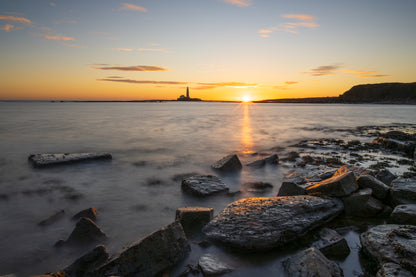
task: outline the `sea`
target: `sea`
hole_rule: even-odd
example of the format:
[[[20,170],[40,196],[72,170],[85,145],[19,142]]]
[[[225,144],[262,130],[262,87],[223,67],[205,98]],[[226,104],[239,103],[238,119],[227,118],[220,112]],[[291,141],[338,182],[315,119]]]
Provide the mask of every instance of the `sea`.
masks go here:
[[[0,102],[0,275],[33,276],[62,269],[93,247],[53,247],[58,240],[68,238],[76,223],[71,218],[74,214],[92,206],[98,211],[97,225],[109,236],[104,243],[111,255],[115,255],[132,243],[173,221],[177,208],[188,206],[212,207],[217,215],[227,204],[242,198],[260,196],[244,187],[247,182],[266,182],[273,185],[273,189],[264,192],[261,196],[276,196],[284,176],[294,170],[292,165],[284,164],[253,168],[246,166],[239,173],[220,176],[234,194],[198,198],[181,191],[181,177],[192,174],[205,174],[218,175],[209,165],[229,154],[237,154],[244,165],[259,158],[276,153],[282,158],[298,141],[325,138],[370,141],[371,136],[363,136],[351,131],[363,126],[405,126],[415,133],[416,106],[398,105],[297,104],[266,104],[211,102],[167,102]],[[187,264],[197,264],[198,257],[204,253],[215,253],[237,269],[229,276],[275,275],[282,270],[281,261],[291,253],[241,254],[235,253],[214,244],[208,247],[199,247],[197,240],[192,242],[192,253],[183,264],[173,270],[171,276],[178,276]],[[44,153],[80,153],[85,152],[111,152],[112,160],[96,161],[35,169],[28,160],[29,154]],[[358,234],[351,231],[343,234],[348,240],[353,252],[347,259],[339,262],[347,277],[363,273],[358,257],[359,243]],[[40,226],[39,222],[63,210],[65,215],[48,226]]]

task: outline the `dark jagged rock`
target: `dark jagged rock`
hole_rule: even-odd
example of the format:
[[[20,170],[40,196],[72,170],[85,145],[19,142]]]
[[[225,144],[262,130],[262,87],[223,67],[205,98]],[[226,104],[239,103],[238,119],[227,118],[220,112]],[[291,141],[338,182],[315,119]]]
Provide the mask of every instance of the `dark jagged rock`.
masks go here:
[[[39,222],[38,225],[41,226],[47,226],[52,224],[64,217],[65,213],[65,211],[64,210],[60,210],[51,216],[46,219]]]
[[[395,207],[389,219],[389,223],[398,224],[405,224],[416,225],[416,204],[408,204],[406,205],[399,205]]]
[[[360,188],[371,188],[372,190],[372,195],[376,198],[380,200],[384,200],[388,196],[390,188],[390,187],[381,181],[370,175],[363,175],[358,178],[357,177],[357,182]]]
[[[315,242],[312,246],[320,250],[326,257],[331,258],[344,258],[348,256],[350,252],[350,249],[345,239],[339,234],[334,230],[328,228],[324,228],[319,232],[320,240]]]
[[[376,174],[376,178],[384,183],[389,186],[390,186],[393,180],[397,178],[397,176],[396,176],[388,170],[384,169],[382,170],[381,170]]]
[[[250,163],[246,164],[246,166],[257,168],[261,168],[261,167],[265,166],[266,162],[264,159],[259,159],[261,160],[257,160]]]
[[[243,185],[247,190],[248,192],[257,193],[262,193],[269,190],[273,189],[273,185],[269,183],[265,182],[248,182]]]
[[[345,216],[368,217],[372,217],[378,214],[383,210],[384,206],[380,201],[372,197],[372,188],[366,188],[354,193],[349,196],[342,199],[344,206]]]
[[[403,141],[414,141],[416,140],[416,136],[415,135],[411,135],[401,131],[390,131],[382,135],[382,137]]]
[[[343,272],[339,265],[327,259],[317,248],[312,247],[298,253],[286,260],[282,262],[286,275],[286,276],[295,277],[324,276],[343,277]]]
[[[202,271],[204,276],[218,276],[227,273],[232,272],[234,269],[230,266],[226,264],[221,261],[217,257],[212,254],[205,254],[199,258],[198,264]]]
[[[197,175],[199,176],[194,176],[184,179],[181,186],[184,191],[191,193],[197,196],[207,196],[218,193],[224,192],[228,192],[229,188],[221,179],[215,176],[209,175]]]
[[[331,169],[333,170],[328,170],[321,173],[306,177],[305,180],[308,182],[319,182],[332,177],[335,173],[338,170],[334,169]]]
[[[265,159],[266,164],[279,164],[279,158],[277,154],[274,154],[270,156],[265,158],[264,161]]]
[[[315,185],[311,186],[306,189],[306,193],[309,194],[324,195],[340,197],[349,195],[358,189],[358,186],[353,172],[346,172],[339,175],[335,175],[328,179],[322,181]]]
[[[391,183],[391,187],[390,191],[391,201],[393,205],[408,204],[416,204],[416,178],[408,178],[410,179],[402,178],[397,178]]]
[[[65,243],[82,243],[80,244],[87,243],[101,241],[107,238],[105,234],[93,221],[88,218],[81,218],[77,223],[74,229]]]
[[[377,273],[376,277],[413,277],[414,275],[410,272],[404,269],[399,265],[394,263],[384,263],[386,264],[382,264],[378,272]]]
[[[200,229],[206,224],[213,218],[213,208],[197,207],[183,207],[176,210],[176,216],[175,220],[179,220],[181,224],[186,233],[191,232],[196,229]]]
[[[380,265],[388,262],[392,262],[413,273],[416,274],[416,226],[387,224],[388,225],[382,225],[376,226],[361,234],[360,239],[364,253]]]
[[[211,167],[215,170],[217,170],[224,173],[238,171],[242,169],[242,165],[237,155],[233,154],[235,155],[229,155],[225,157],[211,165]]]
[[[53,154],[31,154],[28,159],[36,166],[40,167],[44,166],[48,166],[62,164],[80,162],[84,161],[93,160],[103,159],[105,160],[112,159],[112,155],[108,153],[57,153]]]
[[[284,177],[280,188],[278,194],[278,196],[286,196],[305,195],[306,193],[306,188],[310,186],[310,184],[306,184],[306,180],[302,177],[301,177],[299,173],[295,172]]]
[[[97,213],[96,209],[92,207],[89,208],[84,210],[83,210],[79,212],[72,217],[73,220],[78,220],[80,218],[85,217],[91,219],[92,221],[96,221]]]
[[[144,238],[130,246],[119,255],[94,271],[92,276],[97,277],[104,277],[116,275],[126,277],[137,277],[158,276],[168,269],[182,260],[190,251],[190,246],[182,227],[179,221],[175,221]]]
[[[373,172],[370,170],[362,167],[358,167],[354,166],[345,165],[341,167],[333,174],[333,177],[344,174],[344,173],[352,171],[354,174],[356,179],[362,175],[373,175]]]
[[[78,259],[73,263],[69,266],[64,269],[63,272],[65,277],[83,277],[105,263],[109,259],[109,254],[106,249],[104,245],[99,245],[91,251]]]
[[[406,142],[398,140],[385,138],[383,137],[378,137],[378,138],[371,141],[372,144],[380,145],[385,148],[390,150],[402,152],[407,156],[412,157],[415,150],[415,143],[413,142]]]
[[[343,208],[342,202],[337,199],[325,199],[317,197],[304,195],[306,196],[266,197],[246,198],[234,202],[228,205],[209,223],[203,228],[203,232],[211,239],[219,241],[237,248],[249,250],[259,250],[275,248],[294,241],[303,236],[309,231],[318,227],[334,218],[342,212]]]

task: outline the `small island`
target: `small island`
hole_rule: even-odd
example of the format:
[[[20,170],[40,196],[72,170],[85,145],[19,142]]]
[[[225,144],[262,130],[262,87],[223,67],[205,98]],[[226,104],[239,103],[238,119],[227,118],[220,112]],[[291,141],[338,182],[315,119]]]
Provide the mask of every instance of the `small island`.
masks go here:
[[[199,98],[191,98],[189,95],[189,87],[187,87],[186,90],[186,97],[185,95],[181,95],[178,99],[177,97],[177,101],[203,101]]]

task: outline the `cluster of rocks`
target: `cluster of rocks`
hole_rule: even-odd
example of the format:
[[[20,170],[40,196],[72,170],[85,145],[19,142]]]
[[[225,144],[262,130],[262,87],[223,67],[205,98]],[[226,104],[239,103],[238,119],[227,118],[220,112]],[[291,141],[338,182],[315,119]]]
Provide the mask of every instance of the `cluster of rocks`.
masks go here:
[[[49,166],[63,164],[73,163],[86,161],[93,160],[108,160],[112,159],[112,155],[109,153],[55,153],[51,154],[47,153],[40,154],[33,154],[29,155],[28,159],[34,166],[39,167]]]

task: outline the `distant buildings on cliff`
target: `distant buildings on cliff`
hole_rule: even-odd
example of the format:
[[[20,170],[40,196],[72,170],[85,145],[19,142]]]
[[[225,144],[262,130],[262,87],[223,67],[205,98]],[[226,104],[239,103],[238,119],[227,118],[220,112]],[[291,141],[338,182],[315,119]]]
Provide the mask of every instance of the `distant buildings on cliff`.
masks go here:
[[[187,87],[186,90],[186,97],[185,95],[181,95],[178,99],[177,97],[177,101],[202,101],[201,99],[197,98],[191,98],[189,95],[189,87]]]

